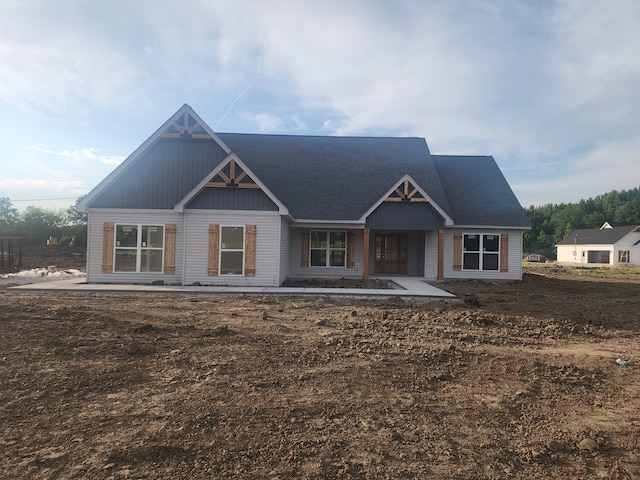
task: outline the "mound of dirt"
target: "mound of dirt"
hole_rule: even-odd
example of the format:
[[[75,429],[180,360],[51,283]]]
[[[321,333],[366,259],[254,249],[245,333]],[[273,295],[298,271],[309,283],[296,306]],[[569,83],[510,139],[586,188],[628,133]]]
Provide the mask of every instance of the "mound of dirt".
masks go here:
[[[79,247],[70,247],[66,246],[25,246],[22,250],[22,268],[26,270],[38,268],[46,268],[49,266],[56,266],[60,269],[76,269],[84,271],[86,267],[86,249]]]

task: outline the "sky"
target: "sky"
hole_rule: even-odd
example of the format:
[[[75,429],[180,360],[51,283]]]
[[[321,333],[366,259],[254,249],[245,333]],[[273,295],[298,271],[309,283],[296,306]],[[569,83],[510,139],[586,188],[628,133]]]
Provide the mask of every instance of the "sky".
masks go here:
[[[215,132],[332,135],[425,137],[432,154],[493,155],[523,207],[573,202],[640,185],[640,3],[636,0],[384,0],[184,0],[178,1],[0,0],[0,197],[9,197],[14,207],[66,208],[94,187],[187,102]]]

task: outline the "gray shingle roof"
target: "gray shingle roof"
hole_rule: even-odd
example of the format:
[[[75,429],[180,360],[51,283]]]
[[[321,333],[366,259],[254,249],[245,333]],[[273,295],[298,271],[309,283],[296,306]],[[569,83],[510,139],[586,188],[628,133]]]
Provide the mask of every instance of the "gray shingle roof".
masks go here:
[[[456,156],[434,155],[432,157],[447,196],[452,216],[457,225],[484,225],[530,227],[530,223],[526,214],[492,156]]]
[[[358,220],[390,189],[402,179],[408,173],[447,214],[448,204],[425,140],[421,138],[336,137],[241,134],[216,134],[289,209],[296,219]]]
[[[561,240],[557,245],[586,245],[590,244],[605,245],[612,245],[630,233],[636,228],[640,228],[636,226],[617,226],[611,229],[607,228],[603,229],[578,229],[573,231]]]
[[[188,105],[184,106],[79,204],[84,208],[173,209],[194,190],[216,166],[221,165],[230,149],[250,169],[255,180],[259,180],[289,211],[296,220],[343,221],[358,221],[404,178],[409,175],[414,186],[422,189],[437,207],[457,225],[530,227],[526,215],[492,157],[432,156],[424,138],[298,136],[222,133],[214,133]],[[184,118],[197,123],[210,139],[162,138],[162,133],[172,128]]]

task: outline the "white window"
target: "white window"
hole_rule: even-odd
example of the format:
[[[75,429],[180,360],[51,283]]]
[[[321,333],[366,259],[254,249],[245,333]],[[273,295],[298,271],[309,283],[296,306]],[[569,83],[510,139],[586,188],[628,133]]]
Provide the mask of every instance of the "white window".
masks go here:
[[[618,263],[629,263],[630,261],[629,256],[630,258],[630,251],[628,250],[620,250],[618,253]]]
[[[346,231],[310,231],[310,266],[335,267],[346,267],[346,251],[347,235]]]
[[[220,275],[242,275],[243,271],[245,248],[244,241],[245,235],[243,226],[222,226],[220,238],[220,262],[219,269]]]
[[[163,269],[164,241],[164,225],[149,225],[134,224],[130,225],[115,225],[115,251],[114,272],[162,273]]]
[[[499,270],[499,257],[500,235],[495,235],[465,234],[463,241],[463,270],[486,270],[495,271]]]

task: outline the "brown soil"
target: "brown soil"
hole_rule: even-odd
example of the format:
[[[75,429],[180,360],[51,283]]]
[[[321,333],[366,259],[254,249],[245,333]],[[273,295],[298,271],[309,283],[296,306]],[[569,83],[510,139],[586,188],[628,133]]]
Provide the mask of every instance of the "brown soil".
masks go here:
[[[339,288],[362,289],[393,289],[397,286],[392,282],[386,280],[376,279],[365,279],[337,278],[335,279],[311,279],[287,280],[283,283],[283,287],[313,288]]]
[[[640,478],[639,282],[585,279],[548,268],[514,283],[455,282],[439,285],[465,299],[458,303],[253,296],[49,294],[0,290],[0,478],[53,478],[130,479],[152,478],[331,479],[335,478],[530,479]],[[626,368],[614,363],[619,356],[630,362]]]
[[[70,247],[66,245],[64,246],[27,246],[23,247],[22,256],[22,269],[27,270],[38,268],[46,268],[50,266],[55,266],[66,269],[76,269],[84,271],[86,267],[86,249],[78,247]]]

